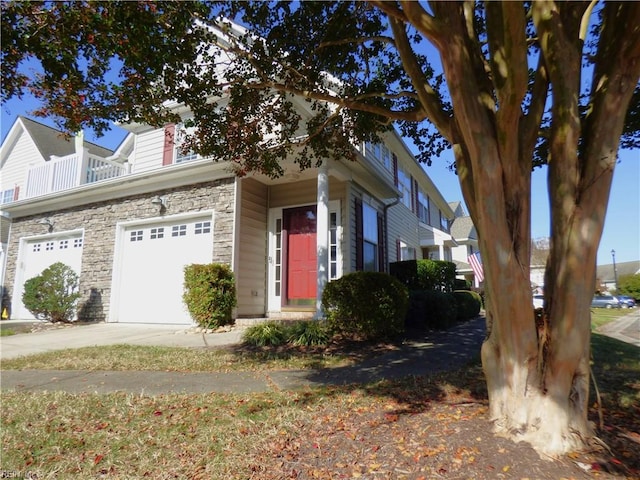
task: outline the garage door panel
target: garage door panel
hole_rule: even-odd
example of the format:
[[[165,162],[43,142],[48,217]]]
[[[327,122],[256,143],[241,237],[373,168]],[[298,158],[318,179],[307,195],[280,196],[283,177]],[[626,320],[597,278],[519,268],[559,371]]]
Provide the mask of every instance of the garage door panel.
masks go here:
[[[129,323],[161,323],[190,325],[192,321],[182,301],[184,270],[185,266],[194,263],[208,263],[212,262],[213,238],[211,219],[199,218],[186,221],[130,227],[125,230],[121,270],[120,290],[117,321]]]

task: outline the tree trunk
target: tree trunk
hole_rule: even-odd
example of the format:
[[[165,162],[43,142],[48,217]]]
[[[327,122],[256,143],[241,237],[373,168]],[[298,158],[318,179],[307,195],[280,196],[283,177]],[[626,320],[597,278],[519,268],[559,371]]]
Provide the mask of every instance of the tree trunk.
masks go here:
[[[628,71],[602,70],[608,86],[594,101],[594,111],[587,124],[581,124],[578,103],[582,43],[575,32],[586,4],[567,6],[563,13],[542,10],[556,8],[553,2],[539,2],[539,31],[554,90],[553,125],[550,141],[549,192],[552,222],[551,249],[545,276],[545,312],[536,320],[532,304],[529,269],[530,255],[530,201],[532,144],[529,130],[536,121],[519,111],[523,93],[519,63],[512,60],[523,53],[504,47],[515,43],[491,33],[503,31],[501,25],[486,21],[491,46],[510,58],[492,70],[497,101],[495,105],[483,82],[486,66],[479,62],[479,47],[468,33],[463,4],[434,5],[435,17],[446,24],[446,48],[440,52],[453,104],[455,120],[453,146],[462,191],[479,236],[484,269],[488,336],[480,352],[489,393],[490,413],[497,434],[531,443],[539,452],[556,456],[582,447],[592,433],[588,420],[590,337],[590,302],[594,287],[596,254],[602,230],[614,164],[625,112],[638,74],[637,55],[628,45],[615,49],[630,57]],[[504,8],[493,4],[497,17],[511,26],[514,13],[507,1]]]

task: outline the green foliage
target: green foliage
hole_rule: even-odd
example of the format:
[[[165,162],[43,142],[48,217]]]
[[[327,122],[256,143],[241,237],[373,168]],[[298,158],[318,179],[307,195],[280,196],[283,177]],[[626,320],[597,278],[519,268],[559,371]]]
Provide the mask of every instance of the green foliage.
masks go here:
[[[282,322],[272,320],[253,325],[245,330],[242,337],[243,342],[249,345],[258,346],[277,346],[285,344],[287,342],[289,335],[288,327]]]
[[[454,281],[454,291],[461,290],[469,290],[471,287],[471,283],[465,279],[457,278]]]
[[[408,260],[404,261],[393,262],[389,264],[390,274],[396,278],[410,290],[416,288],[418,284],[417,261],[415,260]]]
[[[424,290],[436,290],[446,292],[450,292],[454,290],[456,267],[454,263],[446,261],[423,259],[417,261],[417,287]]]
[[[445,329],[453,325],[456,321],[458,313],[457,304],[454,294],[431,290],[417,290],[411,292],[411,306],[407,321],[407,323],[415,327],[424,328]]]
[[[640,274],[636,274],[632,275],[625,275],[620,277],[618,281],[618,287],[617,289],[619,294],[626,295],[632,297],[636,299],[640,299]]]
[[[328,326],[326,322],[314,320],[309,321],[295,322],[289,327],[288,334],[288,342],[298,346],[319,346],[326,345],[332,337]]]
[[[481,308],[482,302],[480,295],[476,292],[465,290],[457,290],[452,293],[456,301],[457,311],[457,320],[467,320],[476,317],[479,313]]]
[[[192,318],[202,327],[213,328],[232,323],[232,310],[237,305],[235,282],[233,273],[228,265],[214,263],[205,265],[197,264],[187,265],[184,269],[184,287],[183,300]]]
[[[403,331],[405,317],[408,306],[408,290],[400,281],[388,274],[377,272],[353,272],[331,282],[325,287],[322,299],[322,304],[327,317],[330,328],[335,331],[368,339],[382,338],[395,335]]]
[[[77,302],[81,295],[78,291],[79,280],[77,275],[72,268],[60,262],[57,262],[48,267],[38,276],[29,279],[25,282],[22,301],[25,306],[36,318],[46,320],[54,323],[59,322],[70,322],[75,314]]]

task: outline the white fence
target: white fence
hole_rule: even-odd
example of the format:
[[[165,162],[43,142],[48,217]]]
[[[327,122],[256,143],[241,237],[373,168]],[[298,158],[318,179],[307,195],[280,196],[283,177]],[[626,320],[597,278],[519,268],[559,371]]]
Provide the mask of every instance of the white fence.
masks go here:
[[[32,168],[28,171],[25,197],[29,198],[72,188],[83,184],[92,183],[121,176],[129,173],[128,166],[89,154],[84,155],[74,154],[63,157],[52,157],[51,160],[42,165]]]

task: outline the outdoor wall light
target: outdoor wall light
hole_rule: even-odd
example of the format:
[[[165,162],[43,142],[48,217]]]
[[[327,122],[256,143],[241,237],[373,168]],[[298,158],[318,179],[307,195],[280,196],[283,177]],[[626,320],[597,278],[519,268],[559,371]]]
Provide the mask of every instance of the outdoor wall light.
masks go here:
[[[49,233],[51,233],[53,230],[54,226],[54,222],[48,217],[47,217],[38,221],[38,224],[46,226]]]
[[[167,201],[166,196],[162,195],[164,196],[156,195],[151,201],[152,205],[157,205],[161,211],[167,208]]]

